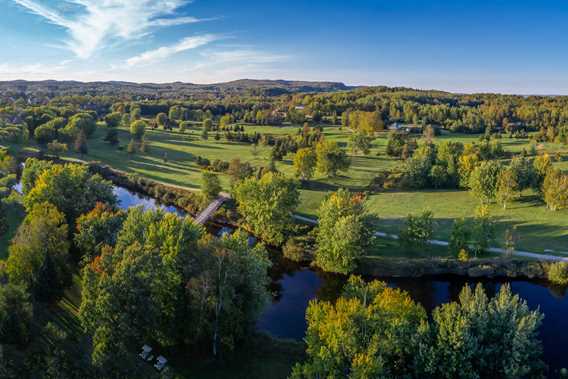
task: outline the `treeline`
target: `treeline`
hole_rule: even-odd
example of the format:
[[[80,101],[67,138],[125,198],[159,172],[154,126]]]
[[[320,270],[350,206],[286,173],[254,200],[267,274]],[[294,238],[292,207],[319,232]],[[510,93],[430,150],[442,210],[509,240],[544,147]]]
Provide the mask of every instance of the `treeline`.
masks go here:
[[[543,200],[549,209],[554,210],[568,208],[568,176],[552,165],[556,158],[547,153],[538,151],[536,143],[531,144],[529,150],[523,149],[520,154],[514,155],[505,152],[498,135],[485,134],[477,143],[464,144],[458,141],[443,141],[439,143],[427,139],[419,145],[409,134],[391,132],[387,144],[387,154],[402,159],[399,166],[376,177],[371,185],[372,189],[384,190],[395,189],[468,189],[483,203],[499,202],[505,208],[513,201],[519,199],[525,190],[529,189]]]

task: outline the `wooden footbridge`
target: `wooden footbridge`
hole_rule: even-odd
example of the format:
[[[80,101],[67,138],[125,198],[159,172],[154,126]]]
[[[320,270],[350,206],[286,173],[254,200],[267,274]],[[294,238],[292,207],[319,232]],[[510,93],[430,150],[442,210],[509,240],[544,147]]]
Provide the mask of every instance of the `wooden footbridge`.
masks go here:
[[[196,224],[204,225],[222,205],[223,203],[231,198],[230,194],[224,192],[220,192],[218,197],[205,208],[195,219]]]

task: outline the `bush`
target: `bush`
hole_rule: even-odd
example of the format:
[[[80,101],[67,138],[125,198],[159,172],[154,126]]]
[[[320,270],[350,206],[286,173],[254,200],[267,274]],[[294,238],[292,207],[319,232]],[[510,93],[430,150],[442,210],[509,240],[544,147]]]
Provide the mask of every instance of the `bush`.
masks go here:
[[[555,284],[564,286],[568,284],[568,262],[556,262],[551,264],[547,274],[548,280]]]
[[[305,262],[311,260],[311,255],[307,248],[305,240],[300,237],[293,237],[288,239],[286,243],[283,247],[283,256],[288,259],[295,262]]]

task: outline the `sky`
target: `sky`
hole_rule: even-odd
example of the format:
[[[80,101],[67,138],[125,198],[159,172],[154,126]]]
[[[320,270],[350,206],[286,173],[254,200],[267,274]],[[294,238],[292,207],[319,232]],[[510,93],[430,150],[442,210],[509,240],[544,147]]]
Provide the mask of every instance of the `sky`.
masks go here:
[[[568,0],[560,0],[227,0],[0,0],[0,79],[107,81],[216,83],[244,78],[337,81],[352,85],[382,85],[445,90],[457,92],[493,92],[527,94],[568,94]]]

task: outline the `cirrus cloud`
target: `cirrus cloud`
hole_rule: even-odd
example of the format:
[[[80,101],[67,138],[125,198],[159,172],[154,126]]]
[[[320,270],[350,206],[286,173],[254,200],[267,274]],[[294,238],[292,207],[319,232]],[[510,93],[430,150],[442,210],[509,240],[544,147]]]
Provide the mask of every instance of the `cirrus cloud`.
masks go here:
[[[75,14],[68,15],[44,5],[36,0],[11,0],[35,15],[40,16],[48,22],[63,28],[68,32],[69,38],[64,41],[64,46],[69,49],[78,57],[83,59],[90,58],[97,50],[102,48],[111,41],[137,39],[152,32],[155,28],[173,26],[205,21],[191,16],[174,16],[181,6],[188,4],[191,0],[68,0],[72,4],[78,6],[79,11]]]
[[[194,49],[208,44],[221,38],[221,36],[212,34],[208,34],[204,35],[187,37],[173,45],[163,46],[156,49],[147,51],[126,60],[126,63],[128,67],[144,64],[148,64],[157,61],[165,59],[175,54],[188,50]]]

